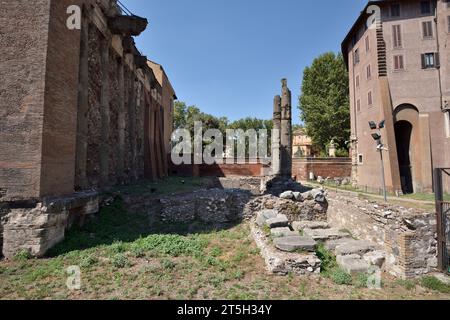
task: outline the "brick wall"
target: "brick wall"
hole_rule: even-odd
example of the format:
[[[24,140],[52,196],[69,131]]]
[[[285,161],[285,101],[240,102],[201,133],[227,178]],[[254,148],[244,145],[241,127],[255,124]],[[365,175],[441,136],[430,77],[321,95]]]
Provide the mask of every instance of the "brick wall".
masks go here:
[[[222,164],[208,165],[204,164],[198,165],[183,165],[177,166],[171,163],[170,170],[170,175],[187,176],[214,177],[240,176],[247,177],[258,177],[263,176],[268,168],[268,166],[262,163],[248,163],[243,164]]]
[[[337,178],[350,177],[352,168],[351,159],[349,158],[298,158],[293,160],[293,166],[292,171],[293,175],[297,177],[298,180],[308,180],[310,172],[313,172],[316,177],[320,176],[324,178],[330,177],[331,178]]]

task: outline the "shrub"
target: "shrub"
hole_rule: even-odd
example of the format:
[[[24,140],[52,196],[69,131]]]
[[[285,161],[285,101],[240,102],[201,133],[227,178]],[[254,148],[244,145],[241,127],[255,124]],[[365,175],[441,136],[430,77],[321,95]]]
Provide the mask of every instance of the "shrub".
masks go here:
[[[175,262],[171,261],[173,260],[167,259],[163,259],[161,262],[162,269],[163,268],[167,270],[173,270],[176,266]]]
[[[14,260],[17,261],[26,261],[32,259],[32,256],[30,251],[25,249],[20,251],[14,256]]]
[[[338,268],[334,268],[330,273],[330,276],[333,281],[334,282],[339,285],[351,285],[352,283],[352,276],[344,270],[342,268],[336,267]]]
[[[337,267],[336,257],[333,253],[326,249],[323,243],[319,243],[316,250],[316,254],[317,256],[322,262],[321,268],[322,272],[326,274]]]
[[[80,263],[80,267],[84,268],[88,268],[98,263],[98,259],[94,256],[93,255],[89,255],[81,259]]]
[[[120,269],[120,268],[124,268],[130,265],[130,263],[128,259],[128,257],[123,254],[120,253],[113,256],[112,261],[113,266]]]

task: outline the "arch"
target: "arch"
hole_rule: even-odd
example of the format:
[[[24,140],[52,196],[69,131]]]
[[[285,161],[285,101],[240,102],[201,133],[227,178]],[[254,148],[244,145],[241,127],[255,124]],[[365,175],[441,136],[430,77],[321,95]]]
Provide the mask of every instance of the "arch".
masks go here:
[[[419,111],[417,107],[411,104],[405,103],[396,107],[394,111],[394,127],[397,149],[397,156],[402,189],[404,194],[411,194],[421,188],[422,182],[422,166],[419,121]]]

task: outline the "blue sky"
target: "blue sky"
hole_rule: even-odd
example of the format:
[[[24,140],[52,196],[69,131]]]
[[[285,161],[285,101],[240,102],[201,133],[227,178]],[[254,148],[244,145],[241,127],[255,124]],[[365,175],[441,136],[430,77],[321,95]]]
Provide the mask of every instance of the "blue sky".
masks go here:
[[[341,42],[366,2],[362,0],[329,0],[315,1],[292,0],[121,0],[135,14],[146,17],[150,22],[146,31],[135,40],[139,49],[151,59],[163,65],[177,93],[179,100],[184,101],[189,105],[196,104],[202,111],[218,116],[227,116],[231,121],[248,116],[266,119],[271,118],[273,96],[281,91],[281,78],[286,77],[293,94],[294,122],[299,124],[298,98],[304,68],[319,54],[329,51],[339,52]]]

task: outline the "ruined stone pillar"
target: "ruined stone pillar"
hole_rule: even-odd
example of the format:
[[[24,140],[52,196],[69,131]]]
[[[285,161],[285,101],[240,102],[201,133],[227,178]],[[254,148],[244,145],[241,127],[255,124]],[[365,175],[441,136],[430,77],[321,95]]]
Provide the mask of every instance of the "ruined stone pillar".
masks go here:
[[[124,59],[119,60],[119,73],[118,77],[119,81],[119,103],[118,126],[118,147],[117,145],[118,153],[118,166],[117,164],[118,172],[118,176],[121,183],[125,180],[125,176],[124,172],[125,166],[125,137],[126,121],[125,98]]]
[[[281,110],[281,175],[288,177],[292,177],[292,103],[291,92],[287,86],[287,80],[282,78],[282,87]]]
[[[281,173],[280,152],[281,142],[280,138],[281,126],[281,98],[278,94],[274,99],[273,123],[272,140],[272,175],[278,175]]]
[[[110,125],[110,94],[109,71],[109,49],[110,45],[108,40],[103,40],[101,46],[101,71],[102,75],[101,98],[100,105],[101,103],[101,130],[100,163],[100,170],[101,184],[106,186],[109,182],[109,147]]]
[[[83,190],[87,188],[88,184],[86,171],[87,159],[87,142],[88,128],[87,115],[89,107],[88,95],[89,79],[89,22],[87,19],[83,19],[80,40],[80,51],[79,74],[78,97],[77,128],[76,164],[75,184],[75,188]]]

